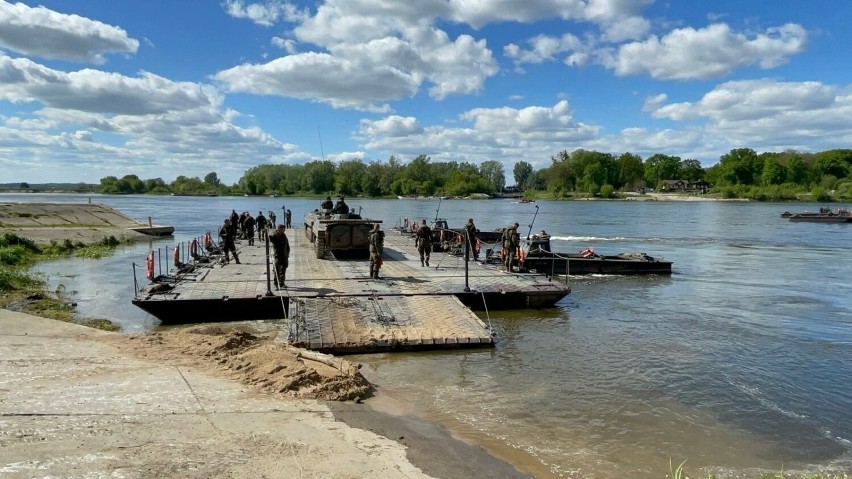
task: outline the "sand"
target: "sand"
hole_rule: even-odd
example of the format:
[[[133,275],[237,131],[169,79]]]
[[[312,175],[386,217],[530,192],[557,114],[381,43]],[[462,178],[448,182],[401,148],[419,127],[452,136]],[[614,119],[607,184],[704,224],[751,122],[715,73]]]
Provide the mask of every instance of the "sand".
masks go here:
[[[329,400],[334,401],[359,400],[369,393],[371,386],[354,365],[344,360],[335,360],[332,356],[317,354],[274,341],[275,333],[257,335],[240,330],[226,330],[218,326],[203,325],[137,335],[122,336],[114,339],[123,350],[143,358],[156,360],[162,364],[195,367],[223,375],[255,390],[274,397]],[[340,368],[328,364],[337,362]],[[315,359],[305,358],[306,353]]]
[[[384,415],[357,401],[323,401],[310,397],[348,398],[369,388],[352,363],[341,361],[315,361],[267,336],[224,330],[214,326],[179,328],[132,337],[0,309],[0,477],[13,479],[38,477],[211,478],[322,478],[527,477],[478,448],[453,439],[444,429],[409,416]]]

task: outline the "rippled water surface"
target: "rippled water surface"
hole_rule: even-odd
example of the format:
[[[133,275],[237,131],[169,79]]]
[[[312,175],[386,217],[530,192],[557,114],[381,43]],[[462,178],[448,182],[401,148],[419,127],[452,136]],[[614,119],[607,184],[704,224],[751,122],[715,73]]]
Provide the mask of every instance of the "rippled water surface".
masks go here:
[[[676,464],[686,459],[690,472],[705,468],[727,477],[755,477],[752,468],[787,470],[815,467],[848,468],[852,454],[852,225],[792,223],[778,216],[801,205],[727,202],[541,202],[534,222],[535,205],[500,200],[442,201],[439,215],[459,226],[472,215],[480,229],[495,229],[517,220],[523,233],[545,229],[554,236],[554,250],[577,251],[590,246],[605,254],[637,250],[675,261],[672,277],[570,277],[573,292],[553,309],[482,313],[495,329],[499,343],[494,350],[366,355],[355,358],[382,392],[410,404],[413,410],[511,458],[523,453],[543,471],[562,477],[603,478],[607,477],[662,478],[668,471],[670,457]],[[130,332],[156,327],[157,321],[129,304],[133,291],[131,262],[141,263],[149,248],[165,247],[217,226],[231,209],[252,211],[291,208],[296,224],[319,200],[282,198],[96,197],[92,200],[109,204],[132,216],[177,226],[175,238],[125,248],[111,258],[98,261],[65,260],[40,266],[54,285],[62,283],[78,298],[81,315],[112,318]],[[439,200],[353,200],[349,206],[362,207],[364,216],[383,219],[388,227],[403,217],[434,219]],[[80,201],[86,198],[55,195],[1,195],[0,201]]]

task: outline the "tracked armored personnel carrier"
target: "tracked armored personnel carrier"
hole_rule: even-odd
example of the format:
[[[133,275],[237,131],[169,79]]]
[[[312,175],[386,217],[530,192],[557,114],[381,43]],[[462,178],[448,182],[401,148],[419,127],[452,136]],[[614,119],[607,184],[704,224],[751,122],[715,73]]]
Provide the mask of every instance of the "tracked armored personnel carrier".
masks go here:
[[[306,236],[311,242],[317,258],[325,258],[328,252],[336,258],[369,258],[369,233],[374,224],[383,222],[379,220],[363,218],[358,214],[353,212],[345,213],[333,213],[329,210],[315,210],[306,214],[304,218],[304,224]]]

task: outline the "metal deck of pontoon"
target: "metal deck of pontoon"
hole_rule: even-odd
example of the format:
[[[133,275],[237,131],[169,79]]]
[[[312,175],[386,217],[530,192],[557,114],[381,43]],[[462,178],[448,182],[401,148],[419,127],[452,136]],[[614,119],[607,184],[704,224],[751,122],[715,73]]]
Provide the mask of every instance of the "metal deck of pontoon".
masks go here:
[[[431,267],[422,267],[411,237],[386,234],[381,279],[368,278],[368,260],[317,259],[302,229],[288,230],[291,247],[290,263],[284,289],[267,288],[265,244],[257,240],[253,246],[242,240],[237,246],[241,263],[201,265],[191,273],[175,277],[170,290],[157,293],[142,291],[132,302],[166,323],[254,320],[280,320],[290,342],[312,349],[339,353],[407,349],[431,349],[491,346],[494,342],[491,331],[469,308],[513,309],[551,306],[571,291],[566,285],[539,275],[505,273],[492,265],[469,262],[468,284],[470,291],[465,291],[464,262],[461,257],[432,252]]]

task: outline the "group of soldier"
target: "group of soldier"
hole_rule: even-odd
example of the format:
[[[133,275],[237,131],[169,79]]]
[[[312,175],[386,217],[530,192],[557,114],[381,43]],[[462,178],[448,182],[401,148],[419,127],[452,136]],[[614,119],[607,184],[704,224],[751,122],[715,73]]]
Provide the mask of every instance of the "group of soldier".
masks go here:
[[[334,203],[329,195],[321,204],[321,209],[329,212],[333,214],[348,214],[350,210],[349,206],[347,205],[343,196],[339,197],[338,201]]]
[[[503,230],[501,240],[503,263],[506,271],[512,271],[520,246],[520,236],[518,232],[519,223],[513,223]],[[415,233],[415,244],[420,255],[421,267],[429,267],[430,254],[433,247],[433,233],[424,218]],[[473,219],[469,218],[463,228],[462,241],[465,260],[472,258],[477,262],[479,258],[479,248],[476,242],[476,227]]]
[[[239,214],[233,209],[230,217],[226,218],[219,232],[225,256],[225,263],[229,263],[231,253],[236,264],[240,264],[235,245],[237,237],[248,240],[248,245],[254,245],[256,229],[258,241],[268,238],[275,254],[275,288],[283,287],[289,262],[290,248],[289,240],[286,234],[286,229],[291,227],[291,213],[289,209],[285,213],[285,222],[276,226],[274,212],[269,211],[269,220],[260,210],[255,218],[247,212]],[[369,278],[379,279],[379,271],[383,262],[384,233],[377,222],[369,233]],[[503,260],[506,271],[511,271],[520,245],[520,237],[518,231],[518,223],[513,223],[504,229],[502,236]],[[415,245],[420,255],[421,267],[429,267],[433,243],[433,233],[424,218],[415,233]],[[463,251],[466,260],[479,258],[479,248],[474,246],[476,229],[473,219],[469,218],[463,229]],[[336,205],[332,205],[331,197],[327,197],[321,204],[321,208],[344,214],[348,213],[349,209],[342,196]],[[268,237],[268,229],[273,229],[274,233]]]
[[[255,238],[255,227],[257,232],[257,239],[262,241],[268,238],[275,254],[275,287],[283,287],[289,260],[290,250],[289,240],[286,234],[286,228],[291,227],[291,212],[288,208],[285,212],[285,223],[276,225],[276,218],[273,211],[269,211],[269,220],[260,210],[255,218],[246,211],[238,215],[234,209],[229,217],[224,220],[223,224],[219,231],[226,264],[230,262],[230,255],[232,254],[236,264],[241,264],[237,253],[235,244],[237,237],[248,240],[248,245],[253,246]],[[270,236],[267,231],[272,228],[275,232]]]

